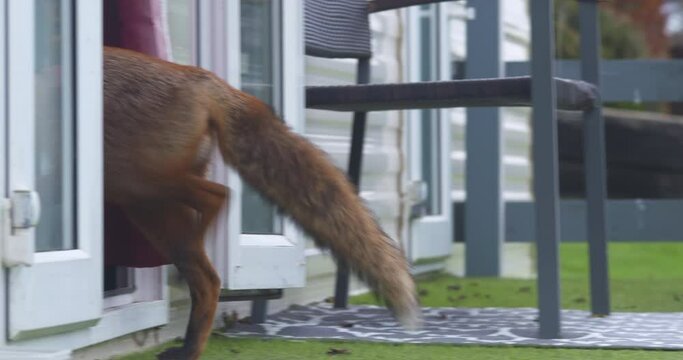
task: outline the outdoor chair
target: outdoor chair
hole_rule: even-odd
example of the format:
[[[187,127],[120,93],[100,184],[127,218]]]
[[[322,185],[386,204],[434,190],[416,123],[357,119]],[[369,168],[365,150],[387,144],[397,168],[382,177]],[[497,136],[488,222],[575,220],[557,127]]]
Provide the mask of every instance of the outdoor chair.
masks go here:
[[[369,15],[376,12],[411,6],[442,2],[447,0],[305,0],[305,50],[307,55],[328,58],[348,58],[357,59],[357,85],[337,86],[310,86],[306,88],[306,107],[313,109],[353,112],[351,147],[348,165],[348,177],[358,190],[360,185],[367,111],[374,111],[435,108],[477,107],[532,106],[532,76],[504,78],[385,84],[370,84],[371,33],[369,25]],[[599,105],[599,96],[596,86],[582,81],[552,78],[548,75],[547,88],[556,87],[556,109],[590,112]],[[334,303],[335,308],[343,308],[347,306],[349,270],[344,262],[338,262],[337,276]],[[545,337],[553,337],[557,335],[551,328],[559,328],[559,319],[551,319]],[[559,314],[559,305],[552,305],[554,294],[550,294],[549,303],[542,300],[539,305],[555,310]],[[541,283],[550,284],[560,291],[551,276],[539,284],[539,292],[545,291]],[[540,12],[549,11],[548,4],[541,4]],[[549,263],[558,271],[556,258]],[[534,146],[534,152],[545,151],[539,146]],[[546,320],[541,312],[542,331]],[[550,69],[547,74],[552,74],[552,65],[548,65]],[[552,45],[552,40],[548,38],[547,43]],[[554,121],[554,115],[547,121]],[[557,194],[551,195],[557,201]]]

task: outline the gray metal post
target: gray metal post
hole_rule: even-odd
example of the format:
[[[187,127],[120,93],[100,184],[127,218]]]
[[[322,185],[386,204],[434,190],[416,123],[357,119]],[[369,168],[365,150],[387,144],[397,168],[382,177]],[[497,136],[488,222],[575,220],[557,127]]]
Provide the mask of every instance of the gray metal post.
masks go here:
[[[367,113],[363,112],[355,112],[353,116],[350,154],[349,155],[348,176],[358,193],[360,192],[360,184],[362,168],[363,151],[367,119]],[[335,286],[334,308],[347,308],[348,304],[350,274],[350,270],[345,261],[339,259],[337,262],[337,270]],[[357,73],[357,84],[366,84],[370,82],[371,72],[370,58],[363,58],[358,60]]]
[[[502,197],[503,179],[502,156],[502,138],[500,114],[500,108],[468,108],[466,128],[466,201],[465,208],[466,276],[499,276],[501,271],[501,248],[504,237],[504,205]],[[467,78],[495,78],[503,76],[503,66],[501,56],[501,44],[502,34],[500,0],[468,0],[468,6],[474,9],[476,17],[467,23],[467,53],[466,74]]]
[[[593,109],[584,112],[584,158],[587,206],[587,234],[589,246],[590,268],[591,308],[593,315],[608,315],[610,311],[606,225],[606,178],[604,121],[600,104]],[[581,64],[581,75],[583,80],[594,84],[600,88],[600,31],[597,0],[580,0]]]
[[[251,302],[251,322],[255,324],[260,324],[266,322],[267,310],[267,305],[268,301],[265,299],[256,299]]]
[[[559,237],[558,174],[557,126],[556,119],[556,91],[553,80],[554,72],[554,51],[553,0],[531,0],[532,47],[532,62],[533,138],[533,167],[534,197],[536,212],[536,224],[539,324],[539,338],[557,338],[560,334],[560,296],[558,254]]]

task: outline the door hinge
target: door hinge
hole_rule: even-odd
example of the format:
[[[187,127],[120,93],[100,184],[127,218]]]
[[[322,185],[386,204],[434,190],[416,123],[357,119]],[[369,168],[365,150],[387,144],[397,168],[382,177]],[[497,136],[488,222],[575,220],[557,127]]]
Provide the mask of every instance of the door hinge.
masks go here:
[[[40,217],[40,200],[37,192],[26,190],[13,191],[10,199],[1,199],[0,209],[1,213],[0,225],[2,232],[2,262],[5,267],[11,267],[23,265],[32,265],[35,249],[33,229],[38,224]]]

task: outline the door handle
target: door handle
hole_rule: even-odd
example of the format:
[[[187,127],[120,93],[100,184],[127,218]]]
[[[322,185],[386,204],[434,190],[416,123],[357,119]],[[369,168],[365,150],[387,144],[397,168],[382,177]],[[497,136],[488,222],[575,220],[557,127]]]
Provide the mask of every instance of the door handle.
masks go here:
[[[20,229],[27,229],[38,226],[41,210],[39,194],[35,191],[25,190],[16,190],[12,192],[11,201],[11,212],[12,226],[13,230]]]

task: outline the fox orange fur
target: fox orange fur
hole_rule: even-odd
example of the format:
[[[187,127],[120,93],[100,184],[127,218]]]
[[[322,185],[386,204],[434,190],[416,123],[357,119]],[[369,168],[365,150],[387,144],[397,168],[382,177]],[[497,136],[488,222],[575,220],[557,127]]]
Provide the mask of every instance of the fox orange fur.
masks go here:
[[[301,136],[294,133],[261,101],[230,86],[210,72],[194,67],[178,65],[124,49],[104,48],[104,90],[105,200],[122,208],[131,222],[140,230],[161,254],[174,263],[187,281],[191,295],[191,312],[183,346],[160,353],[159,358],[198,359],[211,331],[219,293],[220,281],[204,250],[203,236],[229,195],[229,189],[203,178],[211,151],[217,145],[225,163],[233,167],[244,180],[281,208],[312,236],[320,247],[329,248],[335,257],[343,259],[385,300],[396,316],[405,326],[412,327],[419,323],[420,313],[409,266],[401,250],[381,229],[342,172],[332,165],[326,155]]]

